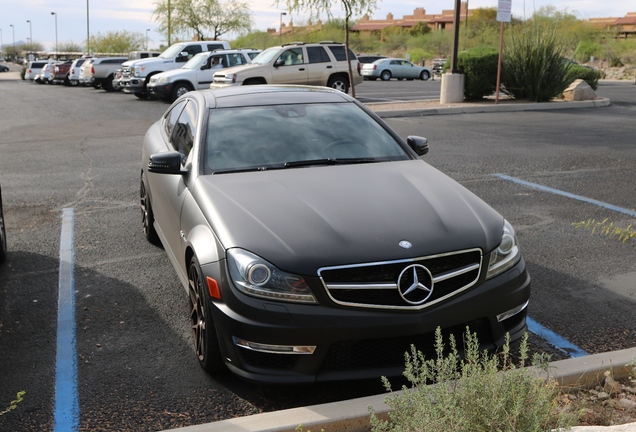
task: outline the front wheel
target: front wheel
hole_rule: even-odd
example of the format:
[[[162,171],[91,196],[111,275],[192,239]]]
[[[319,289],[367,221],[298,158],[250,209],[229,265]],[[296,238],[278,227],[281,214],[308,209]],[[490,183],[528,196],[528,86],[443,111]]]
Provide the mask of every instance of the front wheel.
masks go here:
[[[345,93],[348,93],[349,87],[349,85],[348,80],[339,76],[337,76],[329,79],[327,86],[334,89],[339,90]]]
[[[222,359],[219,343],[212,315],[211,298],[202,272],[197,257],[193,256],[190,261],[188,272],[188,292],[190,311],[190,321],[195,352],[202,368],[211,373],[217,373],[223,370],[224,365]]]
[[[144,236],[147,240],[149,242],[153,244],[159,244],[159,238],[157,232],[154,227],[154,215],[148,194],[147,192],[143,175],[142,174],[140,185],[140,203],[142,219],[142,223]]]
[[[425,71],[422,71],[420,75],[420,79],[424,81],[428,80],[430,77],[430,73],[428,71],[424,70]]]
[[[188,84],[182,83],[178,83],[174,85],[172,92],[172,100],[173,102],[181,96],[192,90],[190,86]]]
[[[382,72],[380,77],[383,81],[387,81],[391,79],[391,72],[387,70],[386,70]]]

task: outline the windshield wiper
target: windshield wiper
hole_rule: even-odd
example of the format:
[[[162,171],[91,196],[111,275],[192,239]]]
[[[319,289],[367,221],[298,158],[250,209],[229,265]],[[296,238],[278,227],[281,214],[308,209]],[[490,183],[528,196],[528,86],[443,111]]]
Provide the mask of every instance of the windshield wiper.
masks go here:
[[[284,165],[285,168],[301,167],[305,166],[320,165],[327,165],[348,164],[369,163],[376,162],[376,158],[323,158],[325,159],[303,160],[294,161],[286,162]]]

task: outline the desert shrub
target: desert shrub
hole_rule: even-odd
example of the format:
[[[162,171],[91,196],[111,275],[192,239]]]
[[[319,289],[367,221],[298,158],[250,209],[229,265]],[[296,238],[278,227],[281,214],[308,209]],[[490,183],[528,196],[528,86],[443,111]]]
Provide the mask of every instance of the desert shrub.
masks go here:
[[[601,77],[601,72],[597,70],[587,67],[579,65],[573,65],[570,69],[569,78],[571,83],[577,79],[581,79],[585,81],[593,90],[597,90],[598,86],[598,82]]]
[[[513,28],[504,47],[502,73],[502,83],[506,93],[518,99],[528,99],[538,102],[546,102],[562,94],[571,82],[570,71],[572,63],[564,62],[564,47],[557,37],[554,25],[537,22],[533,22]]]
[[[509,337],[500,354],[490,355],[486,352],[480,353],[476,334],[466,331],[464,357],[460,358],[454,337],[450,336],[450,351],[447,355],[439,327],[436,332],[436,359],[427,359],[413,347],[410,353],[405,353],[406,363],[405,375],[412,387],[403,386],[402,393],[388,396],[385,401],[391,409],[386,420],[379,419],[370,407],[373,432],[387,431],[476,432],[550,431],[554,429],[572,426],[577,418],[558,409],[558,388],[555,380],[538,378],[523,366],[527,358],[527,335],[521,342],[516,366],[510,351]],[[385,388],[391,392],[391,383],[383,377]],[[546,361],[537,356],[533,362]]]
[[[498,61],[498,52],[490,48],[479,48],[474,50],[464,51],[459,53],[457,59],[457,68],[459,72],[465,75],[464,95],[466,100],[477,100],[493,94],[496,89],[496,80]],[[451,66],[451,62],[447,61],[443,68],[443,73],[447,72]]]

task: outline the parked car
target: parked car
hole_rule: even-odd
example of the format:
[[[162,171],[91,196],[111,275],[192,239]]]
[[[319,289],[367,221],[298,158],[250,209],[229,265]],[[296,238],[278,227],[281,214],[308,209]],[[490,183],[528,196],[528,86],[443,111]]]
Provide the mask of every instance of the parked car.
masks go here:
[[[125,93],[132,93],[137,97],[143,99],[149,96],[145,88],[153,75],[170,70],[176,69],[181,67],[195,55],[201,52],[212,51],[219,49],[230,49],[230,44],[226,41],[194,41],[192,42],[181,42],[173,44],[161,53],[158,57],[127,61],[122,66],[122,76],[118,83]]]
[[[71,65],[68,75],[68,81],[69,85],[74,86],[78,86],[80,83],[80,74],[81,68],[84,63],[89,57],[84,57],[75,60]]]
[[[434,349],[436,328],[461,340],[468,326],[486,350],[503,345],[508,333],[513,342],[525,333],[531,282],[512,227],[500,214],[462,186],[421,159],[429,151],[426,138],[411,136],[404,140],[360,102],[342,92],[319,86],[235,86],[185,93],[147,131],[142,148],[140,191],[143,232],[149,241],[162,243],[190,300],[189,314],[197,358],[204,369],[213,373],[228,369],[244,378],[264,382],[308,382],[397,376],[403,372],[404,354],[412,344],[428,354]]]
[[[0,72],[9,72],[9,67],[7,65],[1,64],[0,65]]]
[[[391,58],[387,58],[374,61],[376,62],[362,65],[361,75],[370,80],[375,80],[379,78],[385,81],[395,78],[399,80],[405,79],[410,80],[416,79],[427,80],[431,77],[432,72],[429,68],[415,65],[406,59]]]
[[[181,68],[168,71],[153,75],[147,85],[148,95],[153,98],[158,98],[172,102],[187,91],[207,89],[213,81],[214,74],[218,69],[247,64],[261,52],[261,50],[249,49],[239,49],[237,50],[216,50],[212,52],[203,52],[196,55]]]
[[[39,84],[48,84],[51,74],[51,68],[55,66],[58,63],[56,62],[51,63],[45,63],[39,73],[35,76],[34,81],[38,83]]]
[[[34,60],[36,61],[31,61],[27,64],[27,68],[25,72],[25,80],[35,80],[36,76],[40,75],[42,69],[46,64],[56,62],[53,60]]]
[[[0,262],[4,262],[6,258],[7,252],[7,244],[6,231],[3,211],[2,198],[2,191],[0,185]]]
[[[358,64],[358,71],[360,74],[362,66],[363,65],[368,63],[372,63],[377,60],[387,58],[387,57],[382,55],[376,54],[377,55],[365,54],[358,54],[357,57],[359,63]]]
[[[64,83],[66,85],[70,85],[68,77],[69,73],[73,60],[68,60],[56,64],[50,68],[50,72],[49,83],[54,84]]]
[[[285,84],[294,84],[324,86],[330,87],[347,93],[352,85],[356,85],[362,82],[362,78],[358,73],[358,62],[354,53],[349,49],[349,58],[353,75],[350,81],[345,44],[324,41],[319,43],[309,43],[297,42],[269,48],[265,50],[255,58],[247,65],[223,69],[214,73],[214,83],[209,87],[220,87],[228,85]]]
[[[444,67],[447,61],[447,59],[443,58],[438,58],[433,60],[433,64],[432,71],[437,75],[441,75]]]
[[[83,67],[84,73],[84,79],[87,85],[91,85],[96,89],[101,88],[107,91],[111,91],[114,90],[112,83],[116,71],[121,68],[121,65],[128,60],[128,57],[119,56],[121,57],[101,57],[93,58],[90,62],[86,62]]]

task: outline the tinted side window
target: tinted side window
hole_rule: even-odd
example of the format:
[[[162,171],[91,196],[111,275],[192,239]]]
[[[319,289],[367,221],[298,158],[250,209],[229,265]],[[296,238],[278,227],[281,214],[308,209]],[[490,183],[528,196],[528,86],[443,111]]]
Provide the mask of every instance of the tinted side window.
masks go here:
[[[346,61],[345,46],[343,45],[328,45],[329,48],[333,54],[337,61]],[[350,60],[356,60],[357,58],[354,53],[350,50],[349,49],[349,54]]]
[[[203,51],[200,45],[192,45],[190,46],[185,47],[183,51],[185,51],[190,55],[188,56],[193,56]]]
[[[330,59],[324,47],[320,46],[315,46],[313,47],[307,47],[307,50],[309,63],[316,63],[329,62]]]
[[[211,44],[207,44],[207,47],[209,51],[213,51],[217,49],[225,49],[224,45],[222,44],[217,43],[213,43]]]
[[[177,121],[172,132],[171,142],[174,149],[180,152],[183,156],[182,160],[184,161],[191,152],[194,142],[194,138],[196,134],[197,111],[197,105],[192,101],[188,101]]]
[[[183,101],[176,105],[175,105],[165,118],[164,123],[164,130],[167,136],[170,137],[179,116],[185,105],[186,101]]]

